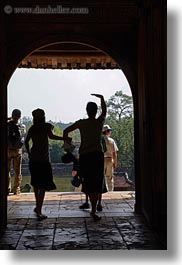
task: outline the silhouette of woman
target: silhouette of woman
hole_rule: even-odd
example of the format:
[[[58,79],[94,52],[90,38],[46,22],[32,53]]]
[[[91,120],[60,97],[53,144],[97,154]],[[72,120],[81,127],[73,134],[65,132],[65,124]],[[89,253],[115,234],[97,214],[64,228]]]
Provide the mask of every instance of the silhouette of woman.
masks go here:
[[[25,140],[25,146],[28,153],[29,159],[29,167],[31,175],[31,185],[33,186],[35,195],[36,203],[36,207],[34,210],[39,220],[47,219],[47,216],[42,214],[42,207],[45,195],[45,191],[53,190],[57,188],[56,187],[53,181],[52,169],[49,160],[49,155],[48,138],[56,140],[63,140],[63,137],[54,135],[52,131],[53,127],[50,123],[45,123],[45,114],[43,109],[37,109],[32,112],[33,118],[33,124],[29,130],[27,136]],[[29,141],[32,140],[33,145],[30,150]]]
[[[85,193],[89,196],[91,204],[91,212],[90,214],[93,218],[95,222],[101,219],[96,213],[96,206],[98,202],[99,194],[102,193],[103,180],[104,176],[104,156],[102,144],[101,142],[102,130],[106,115],[106,106],[105,101],[103,96],[98,94],[90,94],[97,97],[101,99],[101,104],[102,112],[100,116],[96,119],[97,109],[97,104],[93,102],[88,102],[86,109],[88,115],[88,119],[82,119],[77,121],[72,125],[66,128],[63,133],[63,137],[66,139],[71,131],[78,129],[80,130],[81,138],[81,144],[79,150],[79,156],[80,176],[84,184]]]

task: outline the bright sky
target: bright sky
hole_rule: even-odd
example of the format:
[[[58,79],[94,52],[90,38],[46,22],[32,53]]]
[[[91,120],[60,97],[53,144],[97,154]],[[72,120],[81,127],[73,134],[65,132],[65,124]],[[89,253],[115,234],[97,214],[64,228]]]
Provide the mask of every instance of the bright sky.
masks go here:
[[[121,90],[126,94],[131,96],[131,91],[127,79],[121,70],[61,70],[27,69],[17,69],[14,73],[8,85],[8,115],[10,116],[13,109],[18,107],[22,112],[22,116],[32,117],[31,112],[37,108],[43,108],[46,113],[46,120],[59,121],[66,123],[75,121],[81,118],[84,118],[86,113],[85,109],[88,101],[93,101],[100,105],[100,100],[97,98],[90,95],[92,93],[96,93],[103,94],[106,100],[110,98],[117,91]]]

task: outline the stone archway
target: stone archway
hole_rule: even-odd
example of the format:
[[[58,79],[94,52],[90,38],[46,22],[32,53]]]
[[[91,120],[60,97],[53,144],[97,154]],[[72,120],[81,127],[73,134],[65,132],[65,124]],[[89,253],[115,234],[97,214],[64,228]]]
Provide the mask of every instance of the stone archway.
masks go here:
[[[72,70],[79,69],[77,72],[79,77],[79,72],[83,69],[92,70],[98,74],[99,70],[103,70],[101,74],[105,74],[106,79],[107,77],[107,70],[112,69],[110,72],[113,72],[113,69],[119,70],[118,75],[120,71],[122,76],[119,76],[118,85],[116,85],[112,95],[119,89],[123,90],[122,86],[125,87],[126,77],[123,79],[124,74],[117,63],[107,54],[100,50],[92,46],[81,43],[73,42],[62,42],[58,43],[55,43],[38,48],[22,60],[17,69],[26,69],[28,70],[33,68],[36,73],[36,69],[42,69],[43,78],[44,80],[44,69],[57,69],[57,72],[61,73],[64,69],[68,70]],[[30,92],[34,95],[33,88],[37,86],[37,82],[33,84],[32,88],[28,87],[27,83],[24,83],[24,88],[20,97],[23,101],[27,99],[27,104],[30,101],[25,91]],[[115,176],[115,189],[120,190],[124,190],[124,183],[126,184],[125,190],[128,186],[128,190],[131,188],[133,191],[134,187],[130,187],[130,184],[126,182],[124,177],[124,182],[121,186],[120,187],[121,179],[120,181],[121,176],[117,177]],[[125,168],[122,167],[122,171],[126,169],[129,173],[129,177],[131,174],[134,181],[134,159],[132,154],[132,173],[130,168],[131,162],[129,168],[125,165]],[[107,82],[104,78],[102,83],[100,83],[100,87],[103,87],[103,94],[107,95]],[[19,100],[19,104],[15,104],[21,108],[22,108],[22,114],[25,110]],[[15,86],[13,84],[14,90],[14,99],[16,99],[17,91]],[[64,97],[64,90],[60,89],[63,93],[60,97]],[[131,139],[132,147],[134,144],[133,139]],[[97,87],[97,81],[93,86]],[[9,86],[9,93],[11,94],[11,90]],[[13,104],[13,99],[11,95],[11,101]],[[131,89],[129,88],[130,92],[128,93],[131,94]],[[118,164],[120,163],[121,159],[119,159]],[[120,142],[117,136],[118,143]],[[123,156],[125,152],[122,151]],[[72,76],[68,74],[70,78]],[[114,79],[113,81],[110,83],[114,83]],[[120,146],[119,150],[122,150]],[[117,172],[120,170],[117,168]],[[118,183],[116,180],[118,178]],[[21,75],[19,78],[21,79]],[[40,103],[42,102],[40,99]],[[74,88],[71,89],[75,90]],[[84,87],[83,90],[84,93]]]
[[[65,41],[66,40],[59,41],[59,37],[57,40],[57,34],[56,36],[49,38],[48,35],[45,39],[39,40],[37,40],[33,43],[29,44],[19,53],[16,56],[7,70],[6,75],[6,79],[5,77],[6,82],[4,85],[5,91],[7,88],[8,82],[10,78],[14,71],[22,61],[24,54],[25,58],[30,55],[36,50],[41,47],[46,47],[54,44],[63,43],[73,43],[98,49],[104,54],[109,57],[108,52],[112,54],[117,59],[118,63],[118,66],[120,61],[119,59],[119,55],[116,53],[111,49],[102,43],[98,42],[97,44],[97,41],[87,37],[87,38],[79,36],[79,37],[72,36],[71,38],[66,37],[62,38],[67,40]],[[125,65],[123,65],[123,67],[130,77],[129,83],[134,83],[133,77],[131,80],[131,75],[132,71],[129,71],[129,67]],[[7,215],[6,211],[5,206],[7,202],[3,204],[4,217],[5,217],[3,222],[6,223]],[[6,159],[5,157],[4,162],[5,166],[4,171],[5,173],[6,169]],[[2,180],[5,185],[2,187],[6,187],[6,179]],[[4,188],[2,193],[6,194],[6,189]],[[5,102],[5,96],[4,98],[4,103],[7,104],[7,102]],[[53,40],[53,43],[49,42]],[[138,84],[135,84],[135,88],[136,86]],[[6,149],[5,144],[4,147]],[[80,40],[81,37],[81,42]]]
[[[149,1],[145,0],[137,1],[109,1],[104,6],[102,1],[91,1],[86,4],[88,11],[87,15],[63,14],[46,14],[42,15],[32,14],[13,13],[15,7],[20,7],[20,1],[12,1],[4,0],[0,5],[0,55],[1,59],[0,76],[0,145],[1,149],[0,156],[0,222],[1,226],[5,226],[7,217],[6,212],[7,201],[5,192],[7,171],[6,168],[6,148],[7,144],[6,135],[7,103],[7,85],[11,75],[22,59],[38,47],[59,41],[76,41],[92,45],[101,49],[111,56],[120,66],[128,80],[132,91],[134,103],[135,127],[135,169],[137,178],[136,185],[136,210],[142,212],[150,225],[154,228],[162,239],[166,242],[167,222],[167,168],[166,156],[167,150],[166,146],[167,138],[166,133],[167,129],[166,68],[166,36],[167,6],[165,0],[158,1],[154,0]],[[34,1],[28,0],[24,5],[24,12],[28,8],[35,7]],[[5,5],[11,5],[11,15],[4,11]],[[40,6],[50,5],[50,1],[46,0]],[[82,2],[77,1],[77,7],[81,6]],[[63,7],[69,4],[66,2],[62,2]]]

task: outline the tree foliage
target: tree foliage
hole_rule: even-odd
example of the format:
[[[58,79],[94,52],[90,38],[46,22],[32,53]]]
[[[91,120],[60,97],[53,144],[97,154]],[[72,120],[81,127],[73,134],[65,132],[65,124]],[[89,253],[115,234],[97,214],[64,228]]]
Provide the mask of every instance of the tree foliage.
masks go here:
[[[122,91],[117,91],[107,102],[107,114],[106,123],[110,125],[113,129],[111,137],[116,141],[119,150],[118,153],[118,165],[122,165],[124,167],[131,168],[129,169],[134,168],[134,125],[133,108],[133,104],[132,97],[124,94],[123,93]]]
[[[121,91],[117,91],[114,95],[112,95],[106,103],[107,105],[107,115],[105,123],[110,125],[113,129],[111,137],[115,140],[119,149],[118,154],[118,165],[122,165],[122,166],[130,169],[134,169],[134,125],[133,108],[133,104],[132,97],[125,94]],[[60,163],[63,152],[62,146],[64,142],[53,140],[49,140],[50,153],[51,163]],[[66,123],[48,121],[54,126],[54,134],[63,136],[63,130],[72,123],[64,124]],[[78,129],[70,134],[74,142],[80,142],[80,134]],[[26,126],[27,132],[32,124],[32,119],[28,117],[23,117],[22,121]],[[26,158],[26,152],[23,146],[24,157]]]
[[[124,95],[122,91],[117,91],[114,95],[110,97],[110,98],[107,102],[107,108],[108,116],[112,117],[116,120],[120,122],[122,118],[131,117],[133,113],[133,104],[132,97],[125,94]]]
[[[50,157],[50,161],[53,163],[60,163],[61,161],[61,156],[62,156],[64,152],[62,147],[63,143],[63,141],[55,140],[49,140],[49,147]],[[63,135],[63,132],[61,128],[55,124],[52,123],[54,122],[50,122],[54,125],[53,133],[56,135],[61,136]]]

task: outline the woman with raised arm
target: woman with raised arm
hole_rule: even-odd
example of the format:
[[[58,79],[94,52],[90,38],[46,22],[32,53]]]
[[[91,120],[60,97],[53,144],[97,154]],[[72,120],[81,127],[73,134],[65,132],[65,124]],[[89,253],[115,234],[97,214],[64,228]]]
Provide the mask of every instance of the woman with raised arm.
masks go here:
[[[89,196],[91,204],[91,212],[90,214],[93,218],[95,222],[101,219],[96,213],[96,208],[98,201],[99,194],[102,193],[103,180],[104,176],[104,156],[102,144],[101,140],[102,134],[102,130],[106,115],[106,106],[105,101],[103,96],[99,94],[90,94],[97,97],[101,99],[101,105],[102,111],[101,115],[97,118],[96,117],[98,107],[95,102],[88,102],[86,109],[88,115],[88,119],[82,119],[77,121],[72,125],[68,127],[64,130],[63,135],[64,139],[68,138],[68,134],[76,129],[80,129],[81,139],[81,144],[79,150],[79,154],[80,176],[84,184],[85,193]]]

